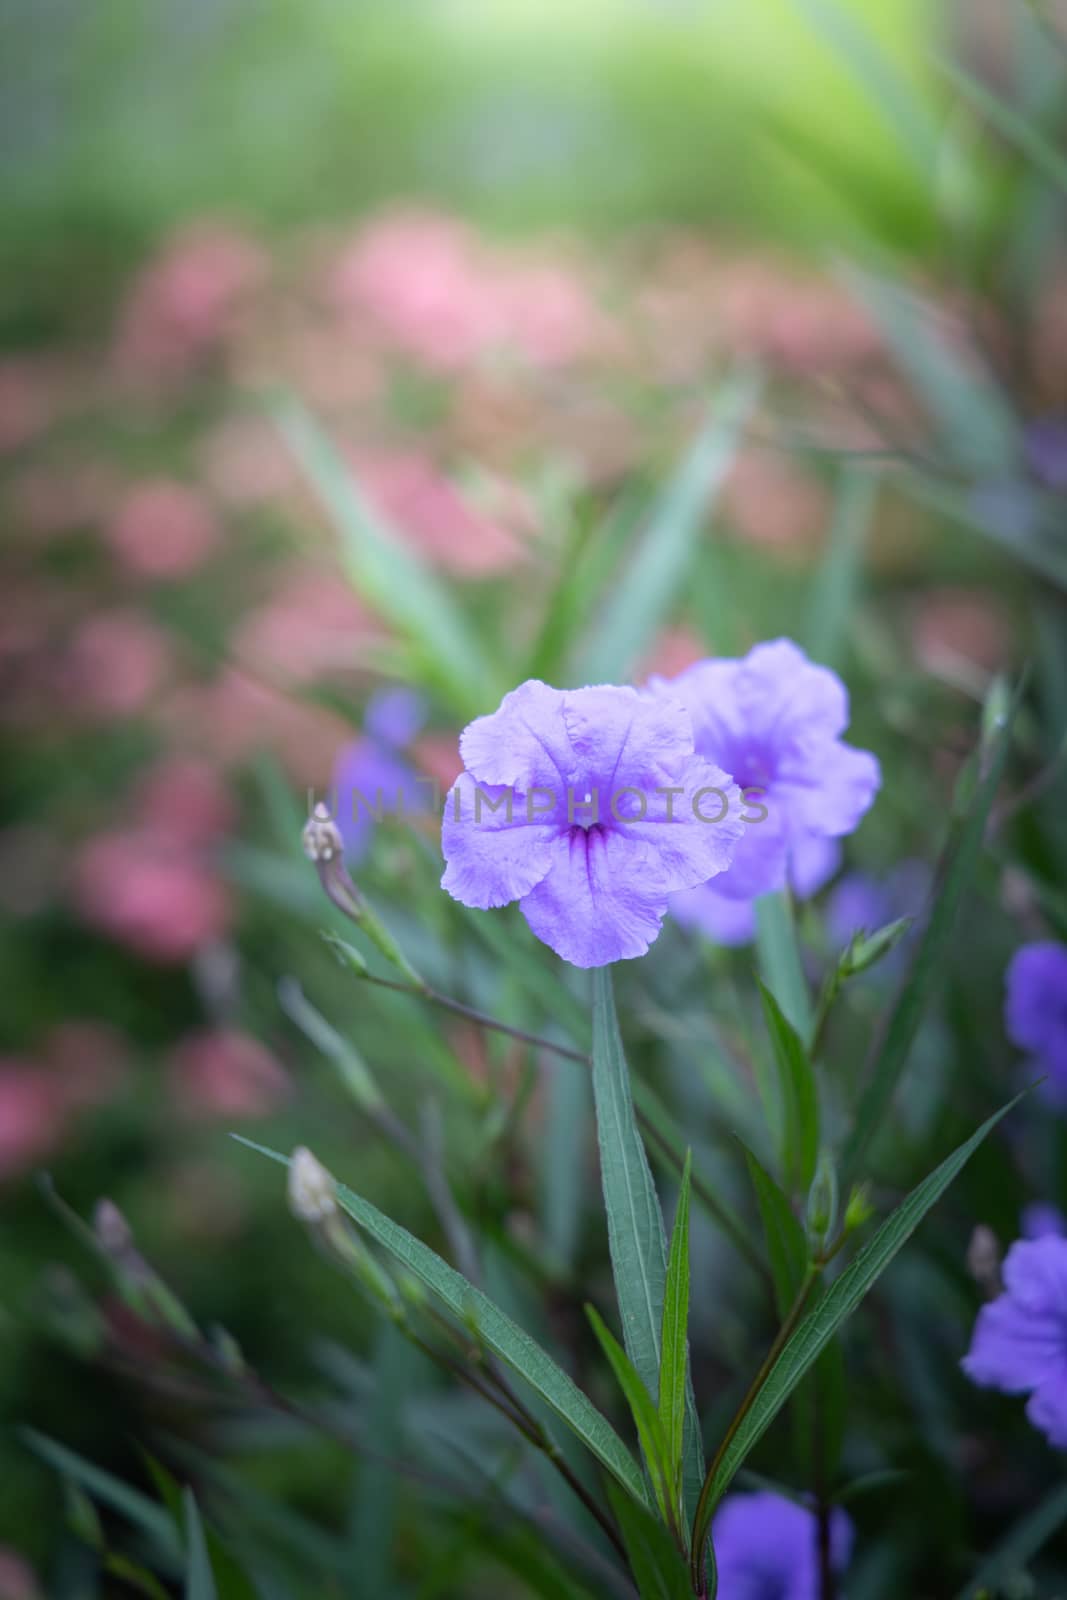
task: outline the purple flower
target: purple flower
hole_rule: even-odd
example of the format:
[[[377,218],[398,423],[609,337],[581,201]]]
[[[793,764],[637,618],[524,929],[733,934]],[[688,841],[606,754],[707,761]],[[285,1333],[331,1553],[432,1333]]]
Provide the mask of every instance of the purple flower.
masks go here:
[[[1067,946],[1052,940],[1022,946],[1011,960],[1006,977],[1005,1027],[1012,1042],[1032,1055],[1034,1068],[1050,1076],[1045,1093],[1058,1105],[1067,1105]]]
[[[1031,422],[1024,431],[1024,448],[1027,467],[1033,476],[1045,487],[1055,492],[1067,491],[1067,417],[1046,417]]]
[[[874,756],[846,745],[839,737],[848,723],[848,697],[835,673],[814,664],[788,639],[756,645],[743,660],[709,660],[695,664],[674,680],[652,679],[649,690],[681,699],[691,714],[697,754],[727,770],[743,791],[761,791],[751,795],[745,814],[750,817],[730,868],[716,886],[719,893],[743,901],[784,888],[787,882],[790,858],[813,839],[839,838],[854,831],[880,786],[880,769]]]
[[[575,966],[592,967],[642,955],[658,935],[670,893],[708,880],[728,868],[743,830],[740,792],[725,772],[695,754],[690,717],[677,700],[642,695],[632,688],[604,686],[562,691],[531,679],[506,696],[497,711],[470,723],[460,740],[465,769],[446,799],[441,839],[447,865],[441,884],[458,901],[484,910],[517,900],[534,934]]]
[[[722,1600],[818,1600],[820,1589],[817,1518],[811,1510],[769,1490],[747,1495],[728,1496],[713,1521],[712,1540],[718,1568],[719,1590]],[[848,1563],[854,1533],[848,1515],[838,1508],[831,1513],[830,1538],[832,1566],[840,1573]]]
[[[684,925],[694,928],[716,943],[726,946],[740,946],[753,942],[756,930],[755,900],[738,900],[719,891],[715,881],[673,895],[670,904],[671,913]],[[789,885],[798,898],[805,899],[818,892],[839,867],[842,849],[836,840],[811,836],[798,842],[791,852],[788,871]]]
[[[1011,1394],[1030,1394],[1027,1416],[1055,1448],[1067,1448],[1067,1239],[1053,1235],[1014,1243],[1003,1265],[1004,1293],[979,1311],[969,1352],[961,1363],[963,1371],[977,1384]]]
[[[411,743],[422,725],[425,714],[424,702],[414,691],[401,687],[380,690],[369,699],[364,718],[365,737],[344,747],[338,755],[333,778],[333,810],[344,841],[346,858],[351,864],[365,856],[376,819],[428,810],[429,791],[400,753]]]
[[[1034,1240],[1050,1236],[1067,1236],[1067,1218],[1060,1209],[1049,1203],[1036,1202],[1025,1207],[1021,1216],[1021,1232],[1024,1239]]]

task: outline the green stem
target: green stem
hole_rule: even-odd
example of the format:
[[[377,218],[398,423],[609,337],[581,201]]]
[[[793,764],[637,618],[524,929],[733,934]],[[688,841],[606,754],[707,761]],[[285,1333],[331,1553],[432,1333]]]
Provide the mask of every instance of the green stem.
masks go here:
[[[691,1574],[694,1593],[703,1596],[707,1591],[705,1547],[716,1502],[715,1491],[716,1475],[728,1448],[753,1404],[774,1364],[802,1317],[813,1285],[821,1269],[821,1265],[809,1263],[792,1305],[756,1375],[752,1381],[707,1470],[694,1516],[691,1561]]]

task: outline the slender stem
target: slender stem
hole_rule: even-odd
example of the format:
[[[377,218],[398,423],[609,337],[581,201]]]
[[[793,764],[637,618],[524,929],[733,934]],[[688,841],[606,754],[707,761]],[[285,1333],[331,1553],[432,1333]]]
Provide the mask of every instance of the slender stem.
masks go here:
[[[691,1572],[694,1594],[702,1595],[706,1592],[705,1547],[714,1505],[712,1497],[716,1475],[728,1448],[762,1388],[771,1369],[801,1318],[820,1267],[809,1263],[793,1302],[766,1356],[748,1389],[707,1470],[694,1516],[691,1563]]]

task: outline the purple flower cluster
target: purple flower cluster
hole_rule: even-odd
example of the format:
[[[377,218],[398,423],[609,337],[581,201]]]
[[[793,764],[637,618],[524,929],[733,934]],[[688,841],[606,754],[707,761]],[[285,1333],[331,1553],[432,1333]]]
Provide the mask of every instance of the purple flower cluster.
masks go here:
[[[712,1534],[722,1600],[818,1600],[820,1589],[817,1518],[809,1509],[771,1491],[727,1497],[714,1519]],[[830,1514],[830,1562],[836,1573],[845,1570],[851,1551],[853,1529],[847,1514],[838,1508]]]
[[[1018,950],[1009,966],[1006,979],[1005,1024],[1009,1039],[1030,1056],[1029,1069],[1033,1076],[1046,1076],[1048,1080],[1044,1087],[1045,1096],[1061,1109],[1067,1109],[1067,946],[1052,940],[1027,944]]]
[[[611,685],[563,692],[531,680],[506,696],[497,712],[472,722],[460,740],[465,769],[445,803],[442,843],[447,865],[442,884],[458,901],[481,909],[518,901],[534,933],[574,965],[589,967],[643,954],[658,934],[668,904],[681,918],[730,943],[751,937],[754,899],[792,884],[801,892],[813,892],[837,866],[837,840],[853,830],[871,804],[881,779],[876,759],[839,738],[848,722],[848,696],[836,675],[813,664],[787,639],[756,646],[743,660],[702,661],[671,682],[654,678],[643,692]]]
[[[1055,1448],[1067,1449],[1067,1239],[1053,1232],[1014,1243],[1003,1266],[1003,1293],[979,1312],[969,1351],[961,1366],[974,1383],[1010,1394],[1029,1394],[1027,1416]]]

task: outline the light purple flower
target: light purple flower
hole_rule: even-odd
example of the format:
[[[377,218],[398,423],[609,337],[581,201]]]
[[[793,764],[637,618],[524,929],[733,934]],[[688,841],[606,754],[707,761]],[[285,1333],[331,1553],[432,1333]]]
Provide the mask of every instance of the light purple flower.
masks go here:
[[[1006,1257],[1003,1268],[1004,1292],[979,1312],[968,1354],[960,1365],[974,1383],[1010,1394],[1030,1394],[1027,1416],[1055,1448],[1067,1448],[1067,1239],[1052,1235],[1014,1243]]]
[[[724,1501],[713,1522],[712,1539],[718,1568],[719,1592],[723,1600],[818,1600],[820,1589],[817,1518],[811,1510],[771,1491],[731,1496]],[[830,1536],[831,1558],[835,1571],[842,1572],[850,1556],[853,1536],[852,1523],[845,1512],[837,1508],[831,1513]]]
[[[813,839],[839,838],[851,833],[869,808],[881,782],[875,756],[842,743],[840,736],[848,722],[848,695],[838,676],[812,663],[792,641],[781,639],[755,646],[744,659],[712,659],[695,664],[673,680],[652,679],[649,691],[682,699],[691,715],[697,753],[729,772],[742,790],[759,790],[747,809],[754,818],[757,804],[766,808],[766,818],[748,822],[731,867],[716,886],[719,893],[743,901],[784,888],[787,882],[789,858]]]
[[[1032,421],[1024,431],[1024,447],[1026,463],[1032,475],[1045,487],[1055,492],[1067,492],[1067,417],[1046,417]]]
[[[1020,1218],[1022,1238],[1029,1240],[1034,1240],[1050,1236],[1067,1236],[1067,1218],[1059,1208],[1049,1203],[1035,1202],[1024,1208]]]
[[[1005,1027],[1012,1042],[1031,1054],[1034,1070],[1048,1074],[1047,1096],[1060,1106],[1067,1106],[1067,946],[1052,940],[1022,946],[1011,960],[1006,977]]]
[[[344,840],[346,860],[352,865],[366,854],[377,817],[428,811],[429,791],[402,754],[420,730],[425,717],[425,703],[415,691],[399,686],[378,691],[368,702],[364,719],[364,737],[340,750],[334,770],[332,791],[334,814]]]
[[[719,945],[735,947],[751,943],[756,933],[755,900],[740,900],[719,892],[715,880],[710,883],[672,895],[669,910],[683,925],[694,928]],[[801,840],[791,851],[788,872],[789,886],[799,899],[806,899],[818,892],[837,870],[841,859],[841,847],[837,840],[811,836]]]
[[[708,880],[728,868],[742,833],[740,793],[730,777],[695,753],[690,718],[681,704],[665,696],[653,698],[626,687],[604,686],[562,691],[532,679],[505,696],[498,710],[469,724],[459,743],[466,769],[446,798],[441,839],[447,865],[441,884],[458,901],[484,910],[517,900],[534,934],[575,966],[592,967],[642,955],[658,935],[670,893]]]

